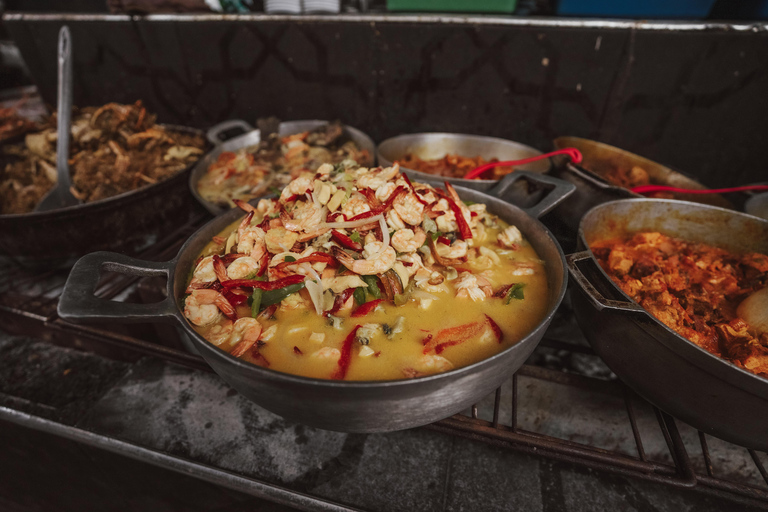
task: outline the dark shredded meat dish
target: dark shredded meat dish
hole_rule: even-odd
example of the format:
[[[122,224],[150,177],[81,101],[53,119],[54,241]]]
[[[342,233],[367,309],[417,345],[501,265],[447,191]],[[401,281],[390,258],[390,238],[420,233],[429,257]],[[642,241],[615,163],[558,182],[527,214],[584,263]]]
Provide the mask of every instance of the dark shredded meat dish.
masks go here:
[[[669,237],[657,232],[636,233],[629,238],[605,240],[592,244],[591,248],[603,268],[624,292],[659,320],[682,336],[708,351],[758,375],[768,378],[768,333],[753,331],[736,313],[739,303],[752,293],[768,286],[768,256],[759,253],[737,254],[702,243],[695,243]]]
[[[482,156],[466,157],[456,154],[448,154],[441,158],[425,160],[411,153],[407,153],[403,158],[396,160],[403,167],[434,175],[457,178],[462,178],[468,173],[479,166],[500,161],[496,158],[487,161]],[[483,176],[484,179],[490,179],[497,180],[515,170],[511,167],[505,167],[501,166],[488,170]]]
[[[149,114],[139,101],[132,105],[108,104],[98,108],[88,107],[74,113],[71,128],[72,137],[69,162],[73,195],[85,202],[100,200],[168,179],[199,159],[207,145],[202,136],[173,131],[155,123],[155,115]],[[0,169],[0,214],[30,213],[56,182],[56,116],[52,115],[46,122],[42,130],[26,134],[24,142],[3,147],[4,164]]]

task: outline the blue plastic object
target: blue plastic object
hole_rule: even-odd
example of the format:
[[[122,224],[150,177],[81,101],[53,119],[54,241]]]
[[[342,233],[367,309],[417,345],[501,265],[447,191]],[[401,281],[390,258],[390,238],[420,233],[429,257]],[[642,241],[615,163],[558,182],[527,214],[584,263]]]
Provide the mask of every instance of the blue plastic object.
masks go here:
[[[645,0],[641,1],[635,0],[558,0],[556,10],[558,15],[604,17],[635,18],[706,18],[716,0]]]

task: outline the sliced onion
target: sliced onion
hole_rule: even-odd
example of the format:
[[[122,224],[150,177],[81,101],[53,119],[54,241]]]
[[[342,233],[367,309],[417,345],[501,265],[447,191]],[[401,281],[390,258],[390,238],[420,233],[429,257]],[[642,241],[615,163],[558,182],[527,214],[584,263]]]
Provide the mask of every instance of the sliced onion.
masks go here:
[[[384,248],[390,244],[390,238],[388,228],[382,214],[379,220],[379,225],[382,232],[382,236]]]
[[[306,278],[304,282],[307,290],[311,298],[317,314],[322,316],[323,312],[323,291],[322,280],[315,270],[308,266],[309,273],[311,274],[314,279]]]
[[[422,290],[415,290],[411,292],[411,296],[414,298],[419,299],[428,299],[437,300],[438,298],[437,296]]]
[[[325,227],[333,229],[343,228],[343,229],[360,227],[380,220],[384,220],[383,214],[379,214],[374,216],[363,219],[359,219],[355,221],[335,222],[329,223],[325,223],[318,226],[318,229]]]

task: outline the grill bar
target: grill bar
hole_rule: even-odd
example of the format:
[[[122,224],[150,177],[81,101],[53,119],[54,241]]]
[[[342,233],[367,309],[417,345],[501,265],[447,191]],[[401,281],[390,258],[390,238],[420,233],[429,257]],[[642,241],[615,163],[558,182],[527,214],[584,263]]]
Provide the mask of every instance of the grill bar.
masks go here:
[[[700,492],[755,506],[768,507],[768,472],[756,451],[749,450],[749,454],[766,486],[758,486],[746,481],[715,477],[716,471],[705,434],[698,433],[706,473],[699,474],[695,471],[674,418],[652,406],[671,463],[654,460],[647,453],[645,437],[641,434],[636,405],[645,401],[619,382],[524,364],[511,379],[511,404],[503,396],[502,387],[493,394],[491,420],[481,419],[479,404],[472,405],[467,415],[459,414],[428,426],[432,430],[468,438],[536,456],[540,456],[622,476],[654,482],[678,488],[694,488]],[[0,318],[11,332],[41,337],[52,342],[94,352],[110,357],[132,360],[147,356],[158,357],[172,363],[198,370],[212,371],[203,359],[164,342],[161,335],[147,339],[117,330],[112,326],[71,324],[57,317],[55,308],[67,274],[66,270],[48,270],[36,272],[16,267],[11,263],[0,267],[4,269],[0,274]],[[576,442],[521,427],[521,377],[551,383],[615,398],[623,402],[637,456],[589,444]],[[174,256],[182,244],[205,220],[205,214],[196,216],[170,236],[160,241],[137,257],[148,260],[166,261]],[[145,278],[115,274],[104,276],[97,290],[97,296],[108,299],[131,292]],[[549,349],[593,356],[591,348],[545,337],[540,345]],[[506,403],[511,405],[510,422],[502,421],[501,406]]]

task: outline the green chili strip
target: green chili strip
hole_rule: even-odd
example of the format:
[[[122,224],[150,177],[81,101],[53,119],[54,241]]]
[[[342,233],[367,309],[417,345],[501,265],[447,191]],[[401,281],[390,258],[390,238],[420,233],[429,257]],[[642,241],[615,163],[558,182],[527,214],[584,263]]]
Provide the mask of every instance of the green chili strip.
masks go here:
[[[360,305],[364,304],[366,301],[366,293],[365,288],[361,287],[357,287],[354,292],[353,295],[355,302],[356,302]]]
[[[293,293],[295,293],[304,288],[305,284],[301,283],[289,285],[275,290],[263,291],[261,299],[261,307],[264,308],[280,302]]]
[[[373,275],[365,275],[361,276],[363,280],[369,287],[365,290],[369,293],[376,299],[380,299],[381,295],[380,290],[378,284],[378,278]]]
[[[264,291],[258,288],[254,288],[253,290],[251,308],[251,313],[254,318],[257,316],[260,310]]]
[[[523,300],[524,298],[524,292],[523,290],[526,284],[524,283],[518,283],[511,287],[507,294],[507,296],[505,304],[509,304],[512,299]]]

